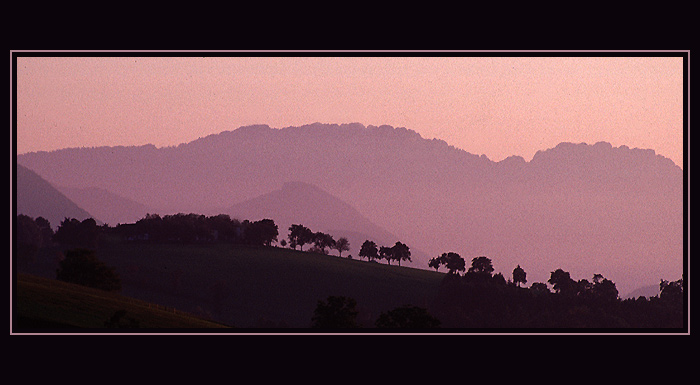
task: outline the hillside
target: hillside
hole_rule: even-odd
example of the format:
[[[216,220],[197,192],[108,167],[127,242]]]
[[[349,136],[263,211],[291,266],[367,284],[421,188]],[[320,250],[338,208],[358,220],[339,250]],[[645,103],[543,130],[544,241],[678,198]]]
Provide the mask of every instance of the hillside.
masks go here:
[[[350,242],[349,254],[357,256],[361,245],[366,240],[373,240],[379,245],[385,245],[390,246],[401,240],[395,235],[368,220],[352,206],[317,187],[303,182],[287,182],[279,189],[245,201],[224,209],[210,213],[214,215],[219,212],[228,214],[233,218],[256,220],[273,217],[280,230],[279,240],[287,238],[289,226],[293,224],[302,224],[315,231],[322,231],[333,235],[335,239],[346,237]],[[421,261],[426,259],[427,254],[415,249],[411,251],[413,257]]]
[[[16,189],[17,214],[24,214],[34,218],[39,216],[43,217],[49,221],[54,229],[66,218],[74,218],[81,220],[92,217],[92,215],[72,201],[48,182],[33,171],[23,166],[18,164],[16,170]]]
[[[176,147],[158,148],[154,146],[81,148],[18,155],[18,162],[31,168],[54,185],[84,188],[97,187],[163,212],[206,212],[215,207],[226,207],[281,189],[287,181],[312,184],[352,206],[364,217],[430,257],[453,250],[468,259],[485,254],[493,259],[497,269],[508,273],[518,264],[531,273],[528,282],[544,282],[553,269],[563,268],[582,278],[598,273],[615,281],[622,292],[681,276],[683,256],[683,170],[653,150],[613,146],[608,143],[566,143],[538,152],[530,161],[515,156],[499,162],[448,145],[445,141],[425,139],[409,129],[385,126],[315,124],[277,129],[262,125],[244,127],[208,136]],[[427,260],[415,258],[416,266],[427,268]]]
[[[148,213],[152,213],[156,211],[134,200],[125,198],[104,189],[95,187],[87,187],[81,188],[57,186],[57,189],[69,198],[94,215],[105,223],[113,226],[119,223],[132,223],[144,217]]]
[[[361,321],[371,326],[380,313],[408,303],[425,307],[437,290],[444,273],[422,270],[278,248],[261,248],[221,244],[198,245],[164,244],[145,244],[105,242],[98,251],[98,257],[107,264],[115,267],[122,280],[122,294],[179,309],[239,328],[262,327],[308,328],[317,302],[333,295],[349,296],[357,300]]]
[[[171,328],[193,330],[220,328],[226,328],[221,324],[201,319],[175,310],[120,295],[60,281],[26,274],[17,274],[14,315],[17,319],[12,331],[20,333],[37,332],[64,332],[69,329],[92,330],[98,333],[107,333],[115,330],[105,328],[105,321],[109,321],[118,311],[125,311],[119,321],[124,325],[138,326],[129,330],[137,332],[141,330]]]

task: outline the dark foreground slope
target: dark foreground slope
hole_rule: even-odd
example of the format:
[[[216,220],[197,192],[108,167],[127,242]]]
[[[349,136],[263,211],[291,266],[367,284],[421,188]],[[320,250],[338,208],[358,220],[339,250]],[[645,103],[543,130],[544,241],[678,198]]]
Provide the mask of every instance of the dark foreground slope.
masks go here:
[[[113,242],[102,244],[97,256],[107,264],[115,267],[122,280],[122,293],[128,296],[173,307],[239,328],[262,327],[271,328],[308,328],[318,301],[331,296],[345,296],[355,298],[359,312],[359,320],[364,326],[372,327],[379,314],[406,304],[426,307],[437,291],[444,274],[435,272],[272,247],[261,248],[223,244],[142,244]]]
[[[183,329],[200,329],[225,328],[226,326],[176,311],[114,293],[107,292],[56,280],[25,274],[18,274],[17,279],[14,315],[16,320],[13,331],[18,333],[39,331],[46,332],[69,331],[77,328],[82,330],[93,329],[97,332],[105,333],[116,327],[130,327],[131,330],[172,328]]]

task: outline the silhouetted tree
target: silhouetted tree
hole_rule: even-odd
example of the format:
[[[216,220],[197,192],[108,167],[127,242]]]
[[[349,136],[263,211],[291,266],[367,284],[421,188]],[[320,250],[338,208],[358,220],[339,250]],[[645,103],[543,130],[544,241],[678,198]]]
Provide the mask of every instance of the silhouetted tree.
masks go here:
[[[304,251],[303,250],[303,245],[312,243],[314,239],[314,233],[308,228],[302,225],[298,224],[294,224],[289,227],[289,233],[290,247],[296,249],[296,246],[300,246],[300,250]]]
[[[468,270],[469,273],[485,274],[490,276],[494,269],[492,263],[490,259],[484,256],[480,256],[472,259],[472,263],[470,268]]]
[[[513,282],[519,287],[520,287],[521,283],[524,284],[527,282],[526,276],[526,272],[518,265],[517,266],[513,271],[512,274],[513,278]]]
[[[62,245],[72,248],[79,248],[96,249],[99,232],[99,228],[93,218],[88,218],[82,221],[82,222],[74,218],[66,218],[61,223],[53,237],[54,241]]]
[[[381,246],[379,249],[379,258],[377,259],[385,259],[387,262],[387,264],[391,264],[390,263],[393,258],[393,253],[391,247]]]
[[[665,301],[672,302],[681,303],[683,298],[684,289],[683,288],[683,279],[681,279],[674,281],[661,280],[659,285],[660,289],[659,298]]]
[[[319,300],[312,319],[312,328],[330,328],[335,329],[358,328],[357,317],[358,313],[357,306],[355,299],[349,297],[339,296],[329,296],[326,301]]]
[[[397,260],[399,267],[402,260],[406,260],[411,261],[411,254],[410,250],[408,246],[400,242],[396,242],[394,246],[391,249],[392,259]]]
[[[362,244],[359,254],[360,258],[367,258],[369,262],[374,259],[378,259],[379,257],[377,246],[375,242],[367,240]]]
[[[52,241],[53,236],[55,232],[52,230],[50,222],[46,219],[40,216],[35,219],[35,222],[39,228],[41,232],[42,236],[41,235],[42,241],[42,246],[48,246]]]
[[[321,232],[315,232],[313,239],[314,246],[324,254],[327,254],[326,248],[333,248],[336,242],[333,237],[329,234]]]
[[[592,293],[594,297],[598,300],[609,301],[607,302],[619,300],[618,291],[614,282],[603,277],[600,274],[600,279],[596,280],[594,277],[594,282],[592,286]]]
[[[432,258],[428,261],[428,266],[435,269],[437,273],[440,266],[441,266],[446,263],[444,261],[444,257],[445,253],[441,256]]]
[[[407,305],[385,312],[387,313],[382,312],[375,323],[376,328],[391,328],[414,329],[422,329],[439,328],[441,323],[437,318],[428,313],[427,309],[411,305]]]
[[[548,287],[545,283],[538,282],[534,282],[531,286],[530,288],[531,292],[538,294],[545,293],[551,293]]]
[[[558,293],[570,294],[574,294],[576,282],[570,277],[570,273],[565,271],[561,269],[558,269],[551,273],[550,278],[548,281],[553,287],[554,290]]]
[[[218,215],[206,218],[208,226],[215,235],[213,238],[220,241],[237,241],[239,237],[241,225],[239,221],[231,219],[229,215],[223,214]]]
[[[63,281],[108,291],[119,291],[121,288],[121,282],[119,277],[114,268],[106,265],[96,257],[95,251],[86,249],[73,249],[67,251],[57,270],[57,279]]]
[[[347,251],[351,248],[349,246],[349,242],[346,237],[341,237],[336,241],[335,242],[335,246],[334,244],[333,248],[339,251],[339,257],[342,257],[342,253],[343,251]]]
[[[448,272],[453,274],[459,272],[459,271],[464,272],[466,268],[466,263],[464,259],[457,253],[453,252],[448,252],[443,254],[444,260],[445,265],[448,270]]]
[[[278,227],[272,219],[263,219],[258,221],[250,223],[245,230],[245,236],[249,243],[255,245],[261,245],[270,246],[272,242],[277,241],[278,231]]]
[[[492,280],[492,282],[498,285],[506,285],[507,283],[506,279],[505,278],[502,273],[499,272],[499,273],[493,275]]]
[[[17,260],[20,266],[25,266],[30,264],[34,261],[39,250],[42,246],[43,242],[41,229],[34,219],[26,215],[21,214],[17,216],[15,252],[16,252]]]

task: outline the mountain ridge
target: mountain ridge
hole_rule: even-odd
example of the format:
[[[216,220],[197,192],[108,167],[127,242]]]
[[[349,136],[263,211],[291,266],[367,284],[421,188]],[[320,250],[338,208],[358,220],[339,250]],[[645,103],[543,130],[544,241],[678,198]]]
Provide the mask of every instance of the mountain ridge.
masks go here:
[[[378,226],[392,231],[397,237],[433,256],[448,251],[457,251],[468,259],[477,255],[493,255],[495,266],[507,275],[518,263],[538,282],[555,268],[568,266],[583,278],[606,271],[590,271],[597,266],[606,267],[612,280],[621,283],[630,268],[645,268],[638,285],[629,277],[624,285],[637,287],[679,274],[682,255],[683,169],[652,150],[631,149],[626,146],[614,147],[605,141],[592,144],[563,142],[554,148],[540,151],[529,161],[517,155],[495,162],[435,139],[424,139],[416,131],[384,125],[314,124],[278,129],[265,125],[254,125],[210,135],[173,147],[107,147],[17,155],[19,163],[29,165],[50,182],[71,187],[99,187],[151,207],[190,212],[242,202],[281,188],[285,182],[298,181],[311,184],[346,202]],[[660,255],[671,255],[666,262]]]

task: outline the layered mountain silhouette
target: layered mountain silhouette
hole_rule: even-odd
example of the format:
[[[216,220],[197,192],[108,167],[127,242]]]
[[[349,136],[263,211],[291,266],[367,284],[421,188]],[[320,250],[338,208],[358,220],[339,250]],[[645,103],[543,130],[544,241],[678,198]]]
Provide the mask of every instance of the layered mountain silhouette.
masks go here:
[[[133,223],[142,218],[147,214],[156,211],[142,204],[131,199],[127,199],[102,188],[94,187],[85,187],[81,188],[57,186],[56,188],[72,201],[77,203],[103,222],[108,224],[114,226],[120,223]]]
[[[357,257],[362,243],[366,240],[372,240],[378,245],[392,246],[395,242],[400,241],[398,237],[385,229],[373,223],[360,213],[352,206],[315,186],[304,182],[287,182],[279,189],[259,196],[220,210],[212,210],[211,215],[218,213],[229,214],[232,218],[247,219],[252,221],[268,218],[273,218],[278,226],[280,234],[279,240],[287,237],[289,227],[293,224],[302,224],[314,231],[321,231],[333,235],[335,239],[346,237],[350,243],[350,251],[345,253]],[[412,256],[424,261],[428,254],[419,250],[412,250]]]
[[[22,214],[27,215],[33,218],[42,217],[48,220],[55,230],[65,218],[74,218],[80,220],[93,217],[92,215],[72,201],[48,182],[33,171],[21,165],[17,165],[16,172],[16,184],[17,192],[16,196],[17,214]]]
[[[450,146],[445,141],[425,139],[412,130],[387,126],[365,126],[358,123],[337,125],[317,123],[303,126],[277,129],[264,125],[248,126],[209,136],[174,147],[158,148],[154,146],[77,148],[17,155],[18,163],[31,168],[52,184],[74,188],[99,188],[154,209],[158,212],[205,212],[253,199],[270,192],[288,190],[287,182],[302,182],[319,188],[351,206],[372,223],[391,232],[410,247],[426,251],[430,257],[454,250],[468,260],[481,254],[492,258],[496,270],[508,277],[518,263],[528,274],[528,283],[547,281],[550,272],[562,267],[578,280],[599,273],[617,283],[620,292],[681,277],[683,254],[683,172],[675,163],[651,150],[615,147],[607,143],[565,143],[538,152],[530,162],[516,155],[499,162]],[[427,268],[427,260],[415,260],[415,265]],[[299,209],[298,218],[306,214]]]

